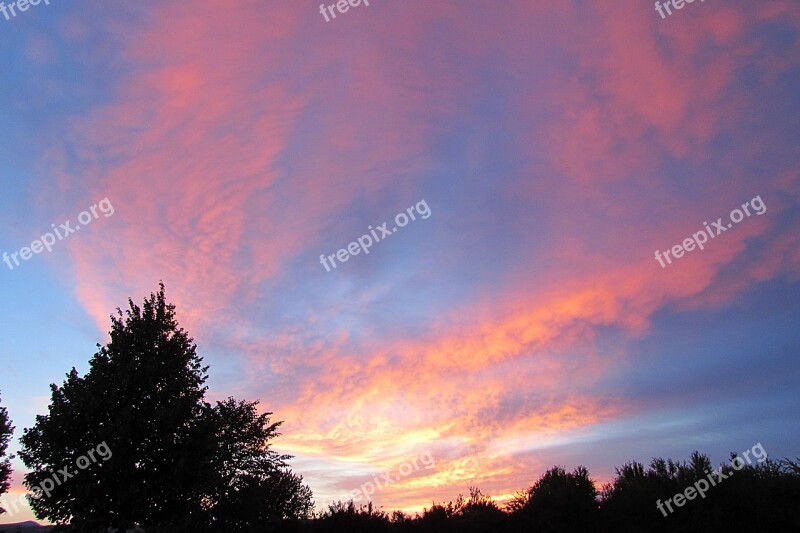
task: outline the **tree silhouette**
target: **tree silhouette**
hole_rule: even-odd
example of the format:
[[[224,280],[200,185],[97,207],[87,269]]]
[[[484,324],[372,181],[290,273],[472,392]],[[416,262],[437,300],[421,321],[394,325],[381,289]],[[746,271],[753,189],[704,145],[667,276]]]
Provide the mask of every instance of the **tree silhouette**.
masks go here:
[[[352,499],[346,502],[339,501],[329,504],[327,510],[322,515],[315,531],[330,533],[372,532],[379,533],[391,531],[391,519],[385,512],[374,508],[372,502],[356,507]]]
[[[468,533],[492,533],[504,531],[507,526],[507,516],[490,497],[483,495],[479,487],[469,487],[470,497],[459,508],[455,517],[453,530]]]
[[[515,525],[520,528],[527,528],[540,532],[572,532],[589,531],[596,525],[597,515],[597,492],[586,468],[580,465],[572,472],[566,472],[563,467],[556,466],[545,472],[536,483],[518,497],[511,505]]]
[[[639,527],[652,532],[664,531],[669,524],[654,505],[657,500],[664,501],[676,493],[678,485],[676,480],[679,465],[671,460],[653,459],[650,469],[645,469],[644,464],[637,462],[629,462],[616,469],[616,478],[603,488],[602,497],[603,512],[607,531],[637,531]]]
[[[270,449],[269,441],[280,435],[277,431],[282,422],[270,423],[270,412],[258,414],[257,409],[258,402],[237,402],[231,397],[209,410],[209,419],[215,435],[216,450],[212,460],[214,478],[205,495],[204,504],[208,510],[212,529],[216,531],[242,531],[264,524],[277,524],[292,519],[310,516],[313,506],[313,502],[310,489],[302,485],[302,477],[294,475],[288,468],[286,462],[292,456],[278,454]]]
[[[11,468],[10,457],[6,456],[7,447],[10,439],[13,433],[14,428],[11,424],[5,407],[0,406],[0,496],[7,492],[10,485]],[[4,509],[0,506],[0,514],[6,513]]]
[[[603,488],[602,498],[598,499],[587,469],[580,466],[570,473],[557,466],[546,471],[533,486],[517,495],[503,511],[478,489],[471,486],[469,500],[460,495],[455,501],[434,504],[412,518],[397,511],[391,514],[373,508],[371,502],[358,508],[351,502],[333,504],[322,517],[302,531],[317,533],[419,532],[424,533],[512,533],[545,532],[586,533],[723,531],[800,532],[800,463],[786,459],[745,465],[737,471],[728,463],[717,470],[729,477],[711,487],[705,497],[691,500],[666,517],[657,510],[655,501],[669,499],[701,479],[707,479],[712,466],[709,457],[694,451],[686,462],[657,458],[647,467],[637,462],[630,462],[617,469],[615,478]]]
[[[508,523],[508,516],[490,497],[483,495],[478,487],[472,486],[468,488],[470,496],[467,500],[460,493],[456,500],[447,503],[433,504],[431,508],[424,509],[423,515],[417,519],[418,528],[413,530],[425,532],[448,532],[485,533],[498,533],[507,531]]]
[[[82,378],[73,367],[62,386],[51,385],[52,395],[48,415],[38,415],[34,427],[25,430],[20,455],[31,470],[24,478],[29,489],[46,482],[59,469],[73,470],[83,454],[104,442],[114,454],[106,461],[97,461],[30,501],[37,517],[71,525],[81,531],[105,531],[109,526],[124,530],[138,525],[150,531],[200,531],[213,527],[217,516],[245,515],[260,518],[285,515],[310,505],[310,494],[286,468],[285,458],[269,452],[266,440],[276,436],[277,424],[269,424],[268,415],[257,415],[254,403],[237,403],[232,399],[212,407],[204,402],[206,371],[192,338],[177,324],[174,305],[167,304],[162,283],[159,292],[146,298],[141,309],[129,299],[129,309],[111,317],[110,343],[100,348],[89,362],[89,371]],[[253,511],[246,506],[254,503],[273,504],[271,511]],[[274,503],[269,498],[286,498]]]
[[[747,531],[800,531],[800,477],[792,461],[766,461],[762,464],[744,465],[738,472],[729,464],[721,466],[719,470],[726,478],[711,485],[712,467],[709,457],[693,451],[688,462],[681,462],[670,459],[654,458],[647,469],[640,463],[629,463],[618,469],[615,479],[603,488],[601,507],[602,527],[596,530],[617,533],[645,531],[656,533],[693,530],[716,531],[738,530]],[[655,502],[663,504],[696,483],[701,482],[709,488],[702,496],[687,500],[681,507],[673,506],[671,512],[659,511]]]
[[[69,522],[84,530],[98,530],[109,526],[124,529],[139,525],[179,526],[194,513],[193,504],[198,498],[206,469],[197,467],[203,463],[211,443],[202,433],[203,398],[207,367],[202,367],[191,338],[178,326],[173,306],[166,303],[162,284],[159,293],[150,295],[141,308],[129,300],[129,309],[111,317],[110,343],[100,348],[89,362],[89,372],[81,378],[73,367],[62,386],[51,385],[52,396],[48,415],[38,415],[34,427],[25,430],[21,458],[32,471],[24,477],[28,488],[39,486],[61,468],[73,469],[78,457],[102,442],[107,442],[114,455],[109,461],[93,465],[30,502],[38,517],[57,522]]]

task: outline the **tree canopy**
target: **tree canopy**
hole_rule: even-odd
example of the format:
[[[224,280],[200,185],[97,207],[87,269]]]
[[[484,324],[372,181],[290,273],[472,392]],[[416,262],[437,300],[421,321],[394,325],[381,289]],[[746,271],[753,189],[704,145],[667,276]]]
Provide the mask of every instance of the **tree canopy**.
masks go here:
[[[270,424],[269,413],[258,415],[255,402],[237,402],[232,398],[213,407],[205,402],[207,371],[192,339],[178,324],[174,305],[166,302],[164,284],[139,307],[131,299],[127,310],[111,317],[110,341],[91,357],[88,371],[83,377],[73,368],[61,386],[51,385],[51,400],[48,414],[37,416],[35,425],[23,432],[21,457],[31,471],[25,477],[25,485],[36,492],[30,502],[38,517],[61,523],[68,523],[82,531],[103,531],[110,526],[124,529],[139,525],[150,531],[200,531],[211,528],[223,517],[237,517],[243,528],[247,520],[275,516],[298,518],[311,507],[310,492],[289,470],[286,462],[291,456],[274,454],[267,443],[278,435],[279,422]],[[110,451],[108,459],[87,461],[87,454],[103,442]],[[54,473],[73,474],[50,487]],[[257,502],[260,506],[257,513],[248,507]]]
[[[7,411],[5,407],[0,406],[0,496],[7,492],[10,484],[11,468],[10,458],[7,454],[7,448],[14,429],[9,419]],[[0,515],[6,510],[0,507]]]

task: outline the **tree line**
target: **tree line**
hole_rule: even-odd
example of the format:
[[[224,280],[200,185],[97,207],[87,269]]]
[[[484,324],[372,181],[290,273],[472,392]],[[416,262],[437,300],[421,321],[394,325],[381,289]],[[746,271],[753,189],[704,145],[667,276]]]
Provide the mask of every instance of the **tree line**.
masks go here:
[[[73,367],[61,385],[52,384],[48,413],[37,417],[34,426],[23,430],[19,455],[29,471],[23,477],[29,503],[37,517],[57,524],[57,530],[91,533],[139,528],[147,532],[192,533],[288,531],[301,533],[346,532],[559,532],[800,531],[800,463],[789,460],[769,460],[739,468],[724,464],[718,471],[731,479],[667,512],[657,507],[707,477],[712,467],[708,457],[695,452],[687,463],[655,458],[648,467],[634,461],[617,468],[615,478],[599,490],[584,466],[571,471],[554,466],[512,500],[501,505],[471,486],[468,497],[434,504],[412,517],[399,511],[388,512],[368,504],[358,507],[352,501],[332,503],[326,510],[315,514],[312,491],[289,466],[290,455],[276,453],[271,447],[282,422],[271,421],[272,412],[259,413],[258,402],[230,398],[210,404],[205,399],[207,371],[191,337],[178,325],[174,305],[166,302],[164,284],[138,307],[130,298],[128,308],[111,316],[110,341],[95,352],[83,377]],[[7,448],[14,430],[6,409],[0,406],[0,496],[8,491],[11,469]]]

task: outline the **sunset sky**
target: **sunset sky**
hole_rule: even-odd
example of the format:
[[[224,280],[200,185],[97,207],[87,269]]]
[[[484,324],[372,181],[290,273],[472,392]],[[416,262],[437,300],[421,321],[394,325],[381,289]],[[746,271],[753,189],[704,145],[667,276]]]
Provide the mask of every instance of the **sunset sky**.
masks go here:
[[[316,1],[290,0],[102,2],[98,0],[51,0],[0,22],[0,252],[11,255],[102,200],[114,208],[27,260],[0,262],[0,394],[16,429],[11,451],[19,451],[18,437],[48,408],[50,383],[60,383],[73,365],[83,374],[97,343],[106,343],[112,311],[157,290],[160,279],[210,370],[208,399],[257,399],[283,423],[276,448],[295,456],[290,465],[309,483],[319,509],[388,470],[398,481],[372,495],[376,505],[413,511],[464,493],[473,484],[500,501],[529,486],[549,467],[585,465],[600,485],[624,462],[662,456],[682,459],[699,449],[717,463],[760,442],[772,458],[800,456],[800,4],[795,0],[711,0],[691,3],[662,20],[651,1],[615,0],[371,0],[326,22]],[[750,201],[749,216],[662,268],[654,253],[668,250]],[[329,271],[319,262],[385,223],[392,234]],[[428,453],[436,465],[400,476],[399,465]],[[12,488],[2,501],[23,493],[24,465],[16,458]],[[0,517],[0,523],[33,519],[28,511]],[[410,209],[417,217],[401,228],[394,216]]]

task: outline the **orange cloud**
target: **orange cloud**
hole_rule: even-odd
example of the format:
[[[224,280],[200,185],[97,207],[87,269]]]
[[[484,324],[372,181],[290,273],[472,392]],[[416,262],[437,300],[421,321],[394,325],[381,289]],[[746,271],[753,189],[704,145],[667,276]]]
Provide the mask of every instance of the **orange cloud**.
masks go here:
[[[375,17],[375,24],[357,26],[357,17],[308,30],[310,14],[298,7],[271,10],[252,2],[217,16],[217,2],[159,5],[146,25],[135,26],[120,57],[129,66],[111,102],[96,109],[75,126],[81,175],[71,175],[66,151],[52,154],[64,187],[85,180],[87,202],[106,195],[116,207],[116,215],[69,244],[79,299],[104,330],[110,310],[132,295],[140,297],[163,278],[183,324],[201,344],[219,341],[244,368],[235,393],[258,397],[285,422],[282,448],[343,470],[345,489],[356,468],[382,469],[429,447],[437,456],[437,468],[400,481],[380,496],[408,508],[448,497],[480,478],[503,495],[525,487],[535,469],[549,465],[531,452],[584,439],[583,430],[637,409],[595,389],[622,354],[600,353],[595,342],[601,328],[618,328],[632,336],[646,334],[653,314],[671,304],[713,306],[757,281],[798,270],[797,238],[768,220],[785,210],[767,192],[797,192],[794,174],[769,175],[755,188],[745,171],[737,170],[695,190],[692,199],[662,175],[665,160],[705,165],[709,141],[739,119],[745,102],[727,91],[754,52],[746,7],[708,6],[668,26],[633,1],[579,11],[574,3],[512,4],[505,10],[476,7],[479,12],[441,4],[415,9],[387,5],[358,15]],[[367,309],[377,301],[390,309],[402,290],[421,300],[430,288],[396,284],[390,273],[317,278],[303,267],[328,238],[363,228],[362,216],[375,221],[425,189],[444,188],[443,198],[460,193],[460,183],[441,185],[440,168],[461,164],[461,141],[472,173],[487,167],[493,151],[463,131],[465,116],[478,116],[484,101],[472,89],[489,74],[508,77],[504,84],[480,86],[490,96],[497,86],[509,89],[508,127],[520,135],[509,142],[519,174],[485,177],[498,199],[492,213],[458,212],[449,204],[434,214],[452,227],[500,228],[541,222],[547,235],[535,251],[530,243],[518,243],[525,264],[484,293],[476,289],[467,304],[455,303],[409,338],[372,329]],[[687,237],[705,219],[760,192],[768,203],[771,217],[749,219],[707,248],[662,270],[651,255]],[[460,238],[479,251],[502,230],[487,229],[486,240],[452,231],[434,265],[437,272],[454,270],[454,240]],[[507,220],[503,207],[512,200],[542,207],[527,219]],[[538,73],[555,50],[567,66],[551,79]],[[280,301],[272,314],[263,310],[289,285],[308,301]],[[765,238],[764,262],[748,258],[751,241]],[[768,20],[786,16],[788,2],[770,6]],[[730,47],[736,55],[705,54],[708,46]],[[722,268],[735,268],[740,276],[720,283]],[[796,63],[775,57],[768,68],[785,69]],[[431,41],[431,34],[449,36],[448,42]]]

